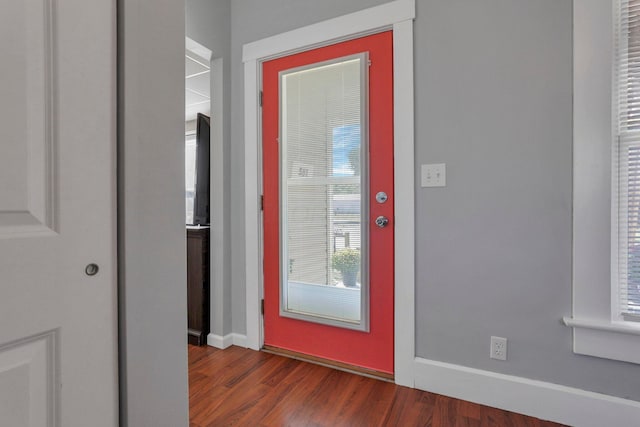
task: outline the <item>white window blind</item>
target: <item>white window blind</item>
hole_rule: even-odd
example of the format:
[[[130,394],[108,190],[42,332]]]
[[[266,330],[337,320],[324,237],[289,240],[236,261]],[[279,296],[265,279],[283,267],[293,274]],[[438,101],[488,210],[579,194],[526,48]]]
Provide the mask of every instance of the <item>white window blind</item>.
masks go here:
[[[366,256],[366,234],[363,229],[363,204],[366,200],[366,163],[363,159],[364,148],[362,127],[365,123],[366,101],[366,54],[359,54],[280,72],[281,121],[280,125],[281,205],[281,258],[283,311],[292,318],[301,315],[307,320],[326,324],[328,318],[332,325],[358,329],[364,328],[361,289],[366,286]]]
[[[617,137],[614,169],[617,173],[617,195],[618,275],[619,315],[629,320],[640,320],[640,0],[619,0],[616,42],[617,46],[615,95]]]

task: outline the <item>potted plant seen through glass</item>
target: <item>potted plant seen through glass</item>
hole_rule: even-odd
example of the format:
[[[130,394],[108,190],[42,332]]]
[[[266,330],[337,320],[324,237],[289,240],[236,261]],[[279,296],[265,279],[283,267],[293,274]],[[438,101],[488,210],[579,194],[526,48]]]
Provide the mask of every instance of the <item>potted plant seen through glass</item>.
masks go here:
[[[361,255],[358,249],[345,248],[335,252],[332,257],[332,266],[341,273],[344,286],[349,287],[356,287],[356,280],[360,267]]]

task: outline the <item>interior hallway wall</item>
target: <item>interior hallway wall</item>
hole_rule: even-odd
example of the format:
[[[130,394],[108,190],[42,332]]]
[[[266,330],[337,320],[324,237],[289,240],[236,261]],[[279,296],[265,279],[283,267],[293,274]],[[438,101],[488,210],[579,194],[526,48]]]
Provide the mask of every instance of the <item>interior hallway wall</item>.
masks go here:
[[[151,426],[164,427],[188,426],[188,415],[186,287],[186,259],[184,217],[184,146],[178,143],[184,139],[184,49],[184,4],[171,0],[123,0],[118,2],[118,245],[120,379],[121,427]],[[102,337],[83,337],[90,340]]]
[[[216,83],[215,68],[211,71],[211,121],[212,125],[211,168],[212,181],[210,245],[211,249],[210,277],[211,293],[211,333],[224,336],[232,332],[231,295],[231,207],[231,150],[230,137],[231,121],[230,117],[231,103],[231,0],[186,0],[186,36],[209,49],[215,61],[222,61],[222,86],[218,87]],[[222,125],[222,141],[215,141],[216,126]],[[216,104],[222,97],[222,111],[216,111]]]

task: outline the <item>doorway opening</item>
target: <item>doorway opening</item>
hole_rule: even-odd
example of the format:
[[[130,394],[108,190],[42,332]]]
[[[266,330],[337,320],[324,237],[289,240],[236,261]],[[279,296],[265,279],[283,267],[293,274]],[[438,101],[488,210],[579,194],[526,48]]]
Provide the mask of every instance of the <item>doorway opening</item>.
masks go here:
[[[210,73],[210,52],[195,42],[188,39],[185,55],[185,200],[187,267],[187,331],[189,344],[205,345],[210,329],[210,281],[209,277],[210,229],[210,115],[211,108]]]
[[[244,150],[245,238],[244,245],[246,296],[246,341],[249,348],[260,350],[264,344],[264,326],[260,301],[264,298],[262,219],[260,197],[263,193],[262,170],[260,92],[262,81],[261,67],[264,62],[287,55],[388,30],[393,31],[393,138],[395,235],[394,240],[394,374],[396,384],[413,386],[415,316],[414,195],[415,175],[414,152],[413,25],[416,3],[412,0],[398,0],[249,43],[243,46],[244,78]]]

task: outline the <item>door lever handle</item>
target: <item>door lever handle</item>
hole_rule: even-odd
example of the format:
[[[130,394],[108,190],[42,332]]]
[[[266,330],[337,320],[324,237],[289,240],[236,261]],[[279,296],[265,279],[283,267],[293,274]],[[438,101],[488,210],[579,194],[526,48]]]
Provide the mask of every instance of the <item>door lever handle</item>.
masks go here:
[[[389,222],[388,218],[387,218],[384,216],[378,216],[375,220],[376,225],[381,228],[383,228],[387,226]]]

